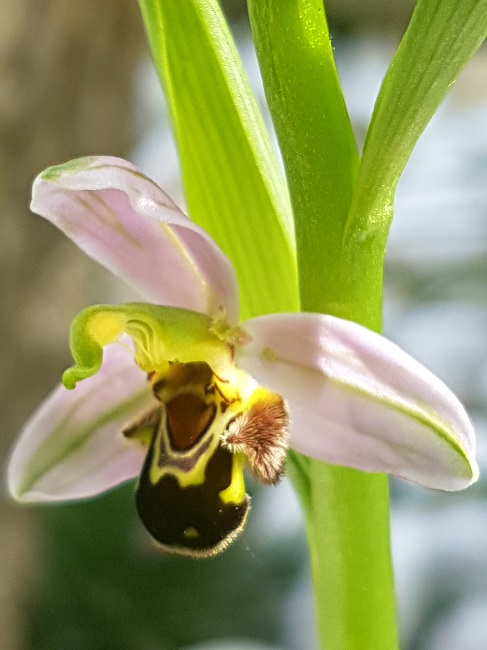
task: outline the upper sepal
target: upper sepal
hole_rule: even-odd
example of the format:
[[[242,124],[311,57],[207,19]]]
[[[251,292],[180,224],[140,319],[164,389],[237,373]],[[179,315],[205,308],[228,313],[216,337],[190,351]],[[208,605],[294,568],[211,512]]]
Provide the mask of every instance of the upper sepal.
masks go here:
[[[209,236],[180,211],[170,198],[153,182],[127,161],[111,157],[86,157],[47,169],[36,178],[33,187],[31,209],[52,222],[77,244],[83,251],[140,291],[146,297],[155,303],[197,311],[212,316],[224,309],[229,324],[238,323],[238,283],[231,263]]]
[[[237,363],[260,383],[285,396],[290,412],[290,445],[298,451],[314,458],[371,472],[386,472],[433,488],[452,490],[465,488],[478,478],[473,428],[460,402],[443,382],[390,341],[355,323],[330,316],[303,313],[265,316],[247,321],[243,326],[253,340],[240,348]]]

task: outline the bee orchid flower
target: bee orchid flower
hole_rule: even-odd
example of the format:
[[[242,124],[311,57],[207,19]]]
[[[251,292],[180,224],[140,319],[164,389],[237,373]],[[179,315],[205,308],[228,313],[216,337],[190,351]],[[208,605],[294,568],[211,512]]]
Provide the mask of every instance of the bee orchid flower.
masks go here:
[[[14,446],[7,473],[10,492],[18,501],[53,501],[89,498],[137,476],[136,505],[140,518],[152,537],[166,550],[197,557],[213,555],[226,546],[244,526],[249,502],[244,483],[244,467],[265,484],[275,484],[283,476],[287,447],[317,459],[370,472],[384,472],[437,489],[452,490],[463,489],[478,478],[473,429],[460,402],[439,379],[387,339],[355,323],[327,315],[308,313],[268,314],[239,323],[238,288],[233,266],[211,238],[185,215],[159,187],[128,162],[110,157],[83,158],[45,171],[34,181],[32,210],[51,221],[90,256],[138,290],[148,302],[91,306],[73,320],[70,343],[75,365],[64,373],[62,382],[32,416]]]

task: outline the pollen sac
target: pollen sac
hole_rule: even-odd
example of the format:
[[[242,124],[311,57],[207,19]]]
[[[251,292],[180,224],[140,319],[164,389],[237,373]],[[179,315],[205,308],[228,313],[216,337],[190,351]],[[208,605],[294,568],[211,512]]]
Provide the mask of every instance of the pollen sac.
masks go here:
[[[218,379],[206,363],[170,363],[166,372],[150,375],[149,380],[160,405],[123,433],[127,438],[136,440],[149,448],[136,491],[136,506],[143,524],[163,550],[193,557],[205,557],[215,555],[226,547],[243,528],[249,508],[249,498],[245,491],[243,468],[247,463],[255,476],[265,484],[275,484],[282,477],[287,445],[287,414],[282,397],[250,383],[246,375],[236,373],[237,381],[232,383]]]

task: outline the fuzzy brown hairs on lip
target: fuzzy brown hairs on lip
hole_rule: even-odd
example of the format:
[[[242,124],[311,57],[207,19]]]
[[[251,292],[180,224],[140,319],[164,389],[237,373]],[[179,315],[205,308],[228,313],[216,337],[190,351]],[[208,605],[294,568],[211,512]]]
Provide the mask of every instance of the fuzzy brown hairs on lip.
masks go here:
[[[289,418],[284,401],[280,395],[266,392],[257,399],[248,410],[240,414],[229,423],[222,440],[222,444],[234,453],[244,453],[247,457],[250,468],[257,479],[266,485],[274,485],[279,482],[284,473],[284,466],[288,444],[288,430]]]

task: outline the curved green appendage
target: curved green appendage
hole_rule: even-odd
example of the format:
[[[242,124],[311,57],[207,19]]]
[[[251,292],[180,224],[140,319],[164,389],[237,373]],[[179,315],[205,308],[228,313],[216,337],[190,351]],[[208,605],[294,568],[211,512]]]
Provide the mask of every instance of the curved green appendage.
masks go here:
[[[208,316],[186,310],[140,303],[133,303],[118,306],[104,305],[97,305],[89,307],[80,312],[72,322],[70,345],[75,365],[64,372],[62,379],[64,386],[73,390],[78,382],[97,373],[101,367],[104,347],[118,340],[124,332],[133,339],[135,346],[134,359],[144,372],[162,371],[166,368],[169,361],[180,362],[205,361],[220,376],[224,376],[232,364],[233,349],[231,345],[213,332],[214,323]]]

